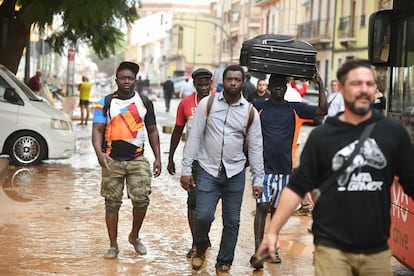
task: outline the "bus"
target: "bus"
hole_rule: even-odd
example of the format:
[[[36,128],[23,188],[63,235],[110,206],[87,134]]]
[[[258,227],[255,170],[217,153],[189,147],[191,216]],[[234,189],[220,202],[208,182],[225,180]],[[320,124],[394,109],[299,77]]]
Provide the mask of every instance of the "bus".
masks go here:
[[[387,100],[386,115],[396,119],[404,124],[414,142],[414,0],[394,0],[392,10],[384,10],[378,11],[370,16],[368,50],[369,59],[376,68],[382,68],[385,76],[384,87]],[[396,178],[392,187],[391,194],[391,225],[389,243],[394,256],[402,263],[409,268],[414,270],[414,201],[406,195],[398,182],[398,178]]]

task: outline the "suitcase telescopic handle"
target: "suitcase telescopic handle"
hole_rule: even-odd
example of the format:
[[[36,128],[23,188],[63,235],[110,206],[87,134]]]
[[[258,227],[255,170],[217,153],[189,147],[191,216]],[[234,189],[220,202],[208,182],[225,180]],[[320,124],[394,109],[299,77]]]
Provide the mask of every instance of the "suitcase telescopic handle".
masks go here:
[[[266,39],[262,41],[262,44],[266,45],[269,42],[284,43],[291,42],[294,40],[290,38],[288,39]]]

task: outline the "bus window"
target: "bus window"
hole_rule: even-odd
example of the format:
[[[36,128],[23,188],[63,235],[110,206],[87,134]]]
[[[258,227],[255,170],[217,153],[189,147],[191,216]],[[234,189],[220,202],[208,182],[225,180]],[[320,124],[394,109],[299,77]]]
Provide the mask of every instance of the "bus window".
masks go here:
[[[412,34],[414,31],[414,16],[400,15],[402,16],[394,16],[393,21],[393,36],[392,41],[394,42],[392,54],[395,55],[395,61],[392,66],[410,66],[414,64],[414,37]]]
[[[414,91],[413,66],[409,67],[396,67],[392,68],[392,84],[393,90],[389,92],[393,94],[389,98],[389,111],[396,113],[404,113],[405,115],[414,116]]]

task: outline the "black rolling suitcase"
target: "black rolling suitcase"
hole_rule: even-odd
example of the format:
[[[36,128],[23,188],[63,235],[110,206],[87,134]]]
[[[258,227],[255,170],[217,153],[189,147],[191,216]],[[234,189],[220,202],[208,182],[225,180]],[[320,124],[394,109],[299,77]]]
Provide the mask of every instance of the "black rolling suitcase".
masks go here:
[[[248,67],[249,71],[254,71],[266,73],[273,73],[296,77],[297,78],[312,79],[316,72],[316,58],[317,50],[310,44],[303,41],[296,41],[290,36],[271,34],[257,36],[252,39],[244,41],[242,47],[240,54],[240,65]]]

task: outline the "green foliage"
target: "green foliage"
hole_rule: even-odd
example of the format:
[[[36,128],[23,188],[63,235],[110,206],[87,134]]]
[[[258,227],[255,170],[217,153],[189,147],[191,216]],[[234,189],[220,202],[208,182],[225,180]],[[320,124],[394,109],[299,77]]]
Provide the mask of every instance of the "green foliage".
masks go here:
[[[90,45],[99,57],[103,58],[115,53],[115,50],[119,42],[123,40],[124,35],[119,28],[121,23],[130,24],[139,18],[137,11],[139,0],[20,0],[21,9],[19,14],[22,22],[27,26],[36,25],[41,30],[46,30],[46,27],[52,25],[53,19],[61,21],[61,26],[50,35],[47,40],[53,50],[62,54],[67,47],[76,47],[79,41],[83,41]]]

